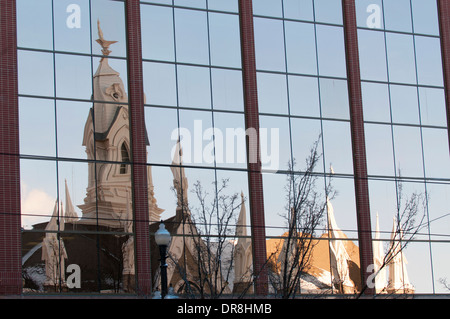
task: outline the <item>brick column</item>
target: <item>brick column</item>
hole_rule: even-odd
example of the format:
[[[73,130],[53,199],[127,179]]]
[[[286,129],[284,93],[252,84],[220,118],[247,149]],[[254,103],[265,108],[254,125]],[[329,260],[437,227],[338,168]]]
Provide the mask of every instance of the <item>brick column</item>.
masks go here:
[[[20,183],[19,138],[18,95],[17,56],[16,21],[16,14],[15,1],[7,0],[0,0],[0,33],[1,37],[0,46],[0,295],[20,295],[22,291],[21,258],[21,246]]]
[[[132,180],[134,217],[136,264],[136,276],[137,294],[145,296],[151,295],[152,289],[152,281],[150,251],[149,218],[148,196],[147,173],[146,161],[147,157],[146,142],[146,135],[144,109],[143,77],[142,62],[141,34],[140,13],[140,5],[138,0],[126,0],[126,13],[128,72],[128,88],[130,123],[130,138],[132,162]]]
[[[365,287],[369,276],[374,272],[367,272],[369,265],[373,265],[373,255],[370,214],[369,195],[367,175],[367,169],[363,113],[360,72],[356,17],[355,0],[342,0],[347,67],[348,87],[350,108],[351,130],[353,155],[354,175],[356,204],[361,274],[361,282],[365,294],[375,294],[374,288]]]
[[[450,1],[446,0],[438,0],[438,9],[441,44],[442,59],[443,69],[444,83],[446,103],[447,119],[447,127],[450,128]],[[450,141],[450,135],[449,138]]]
[[[265,225],[263,187],[261,169],[261,165],[259,135],[259,117],[256,76],[256,65],[254,39],[252,0],[239,0],[240,21],[241,43],[243,77],[246,129],[254,129],[257,136],[257,143],[247,138],[248,175],[249,185],[249,203],[251,223],[253,254],[253,268],[256,276],[255,287],[255,291],[256,295],[266,295],[268,291],[268,281],[267,270],[265,267],[267,259]],[[256,162],[254,158],[251,154],[256,154]]]

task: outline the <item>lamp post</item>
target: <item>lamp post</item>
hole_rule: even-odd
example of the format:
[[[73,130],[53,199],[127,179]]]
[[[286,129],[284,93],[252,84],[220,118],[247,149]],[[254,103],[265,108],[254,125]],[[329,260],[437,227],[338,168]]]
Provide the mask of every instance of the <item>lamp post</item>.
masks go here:
[[[155,234],[155,239],[156,243],[159,247],[161,259],[160,258],[161,278],[161,299],[164,299],[167,294],[168,289],[167,288],[167,272],[166,255],[167,247],[170,243],[171,239],[170,233],[166,229],[164,224],[162,220],[158,230]]]

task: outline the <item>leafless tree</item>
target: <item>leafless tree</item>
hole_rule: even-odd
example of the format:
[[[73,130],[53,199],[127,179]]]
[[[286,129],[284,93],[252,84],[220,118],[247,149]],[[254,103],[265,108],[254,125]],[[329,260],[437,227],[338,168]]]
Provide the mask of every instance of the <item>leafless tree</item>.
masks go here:
[[[394,217],[395,222],[391,236],[392,239],[387,246],[383,259],[376,272],[373,274],[372,279],[375,279],[380,272],[391,264],[397,256],[401,254],[419,233],[422,228],[428,226],[424,222],[426,215],[426,208],[428,197],[421,192],[412,192],[409,196],[404,194],[403,184],[400,170],[399,172],[399,178],[397,182],[397,202],[396,211]],[[368,288],[373,285],[373,281],[364,283],[358,297],[361,297]],[[386,288],[381,292],[386,293],[396,293],[399,291],[389,291]]]
[[[277,249],[277,254],[273,255],[270,264],[270,269],[269,273],[270,283],[277,295],[285,299],[291,298],[301,292],[300,280],[310,268],[311,264],[312,251],[318,242],[315,235],[319,227],[323,222],[327,209],[327,198],[333,198],[335,194],[331,187],[330,178],[323,192],[318,190],[324,188],[323,184],[320,188],[317,184],[320,175],[314,171],[322,156],[318,150],[320,141],[320,137],[312,146],[306,161],[305,169],[297,171],[295,162],[289,163],[288,170],[286,190],[286,199],[287,201],[285,217],[287,221],[288,229]],[[277,260],[273,257],[278,256]]]
[[[204,189],[200,180],[195,183],[192,191],[198,200],[198,206],[184,208],[188,212],[185,222],[190,227],[190,232],[184,238],[191,241],[193,250],[191,256],[196,268],[188,270],[186,264],[182,267],[179,262],[176,266],[178,271],[185,282],[185,290],[190,297],[207,298],[216,298],[230,292],[229,281],[234,265],[234,253],[235,227],[241,205],[240,197],[237,193],[231,194],[227,193],[229,179],[223,179],[220,184],[215,182],[213,184],[214,191],[212,196]]]

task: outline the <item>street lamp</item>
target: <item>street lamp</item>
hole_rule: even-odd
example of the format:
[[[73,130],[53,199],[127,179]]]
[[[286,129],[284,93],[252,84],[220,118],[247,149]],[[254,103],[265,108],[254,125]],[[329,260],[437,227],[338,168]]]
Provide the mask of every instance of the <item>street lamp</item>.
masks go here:
[[[166,253],[167,247],[170,243],[171,239],[171,235],[166,229],[162,220],[158,230],[155,234],[155,239],[156,243],[159,247],[161,259],[160,260],[161,266],[160,264],[161,272],[161,299],[164,299],[167,294],[168,289],[167,288],[167,274]]]

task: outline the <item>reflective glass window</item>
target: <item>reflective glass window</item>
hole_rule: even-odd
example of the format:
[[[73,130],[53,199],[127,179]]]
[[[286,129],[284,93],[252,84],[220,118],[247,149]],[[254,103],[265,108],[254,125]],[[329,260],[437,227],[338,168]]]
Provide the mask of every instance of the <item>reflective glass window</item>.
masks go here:
[[[387,84],[377,83],[362,82],[361,84],[363,105],[364,120],[369,121],[390,122],[391,120],[390,100],[389,93],[389,88]]]
[[[394,176],[394,162],[392,142],[392,135],[391,126],[387,125],[369,124],[365,124],[366,153],[367,159],[367,167],[369,175]]]
[[[238,0],[231,0],[227,1],[217,0],[207,0],[208,8],[208,9],[212,10],[216,10],[223,11],[238,13]]]
[[[146,99],[146,104],[150,104],[172,106],[177,106],[177,94],[176,90],[177,86],[176,77],[176,70],[174,65],[170,64],[147,62],[143,62],[144,91]]]
[[[257,69],[263,70],[280,71],[285,71],[285,57],[284,46],[283,25],[282,21],[259,18],[254,17],[255,44],[256,64]]]
[[[237,111],[243,111],[244,108],[243,103],[243,93],[242,72],[238,70],[233,70],[215,68],[211,70],[211,77],[213,108],[215,109]]]
[[[437,10],[437,1],[417,0],[411,0],[413,17],[414,31],[416,33],[435,35],[439,35],[438,15]]]
[[[179,106],[198,108],[211,108],[210,72],[208,67],[198,67],[179,65],[177,67],[177,71]]]
[[[314,0],[315,20],[316,22],[320,22],[338,24],[342,24],[342,8],[341,1],[337,0]]]
[[[293,115],[319,117],[320,115],[319,90],[318,79],[314,77],[309,77],[295,76],[293,75],[288,77],[289,85],[289,96],[290,114]]]
[[[387,81],[387,74],[386,55],[384,34],[380,32],[368,30],[358,30],[358,37],[359,51],[361,74],[361,78],[365,80]]]
[[[359,28],[382,29],[384,26],[384,20],[383,7],[382,0],[355,0],[357,20],[357,25]]]
[[[303,23],[286,21],[285,24],[286,50],[288,72],[292,73],[309,74],[317,74],[316,50],[314,25],[309,23]]]
[[[317,25],[316,28],[318,60],[319,66],[319,75],[327,76],[344,77],[346,76],[346,71],[345,52],[343,30],[341,27],[328,26],[324,25]]]
[[[443,86],[443,78],[441,58],[440,41],[438,38],[424,37],[420,36],[416,36],[415,39],[416,56],[418,79],[418,83],[423,85]]]
[[[419,87],[420,111],[421,119],[421,124],[426,125],[447,126],[446,125],[447,116],[445,112],[445,95],[443,89]]]
[[[282,15],[282,0],[255,0],[252,2],[253,10],[253,14],[256,15],[260,15],[276,17],[281,17]]]
[[[441,129],[423,128],[422,131],[424,155],[425,171],[426,176],[430,178],[443,178],[447,179],[450,178],[450,167],[449,148],[448,135],[446,130]]]
[[[305,20],[310,21],[314,21],[313,4],[313,0],[283,0],[284,13],[284,17],[287,19]]]
[[[237,15],[210,13],[209,16],[209,32],[211,56],[211,64],[216,66],[235,67],[239,68],[241,64],[240,37],[239,26],[239,20]]]
[[[258,95],[259,111],[263,113],[288,114],[288,101],[286,75],[259,72],[257,73]]]
[[[419,113],[417,92],[417,88],[412,86],[392,85],[390,87],[390,92],[392,115],[392,121],[395,123],[402,123],[419,124]]]
[[[43,52],[26,51],[18,50],[18,75],[20,79],[18,88],[19,90],[19,94],[46,96],[53,96],[54,94],[53,55],[49,53]]]
[[[329,79],[322,78],[319,80],[320,86],[322,117],[348,119],[349,115],[348,89],[346,80]]]
[[[389,74],[389,81],[394,82],[416,84],[416,73],[414,52],[413,37],[408,35],[392,33],[386,33],[386,43],[387,50]]]
[[[52,24],[52,1],[48,0],[39,1],[27,0],[20,0],[16,2],[17,22],[17,45],[20,47],[25,47],[49,50],[53,49]]]
[[[174,41],[173,10],[170,8],[159,6],[141,5],[141,18],[142,54],[144,59],[151,59],[167,61],[174,61],[175,57]]]
[[[207,20],[207,16],[206,12],[193,10],[175,9],[175,27],[176,49],[176,57],[178,62],[194,63],[201,64],[209,64],[208,32]]]
[[[29,98],[19,98],[19,124],[22,129],[20,131],[20,154],[48,156],[55,156],[56,154],[55,116],[55,110],[54,101],[45,99]]]
[[[400,0],[396,1],[383,1],[384,10],[385,26],[386,30],[400,31],[407,32],[412,32],[411,11],[410,0]]]
[[[335,173],[348,174],[353,174],[353,170],[352,147],[350,131],[350,125],[348,122],[332,121],[323,121],[323,132],[324,154],[324,161],[327,170],[332,166]]]
[[[405,177],[423,177],[423,170],[422,151],[420,131],[419,127],[398,126],[394,126],[393,129],[394,134],[393,136],[395,156],[395,160],[396,170],[401,172],[401,175]]]

